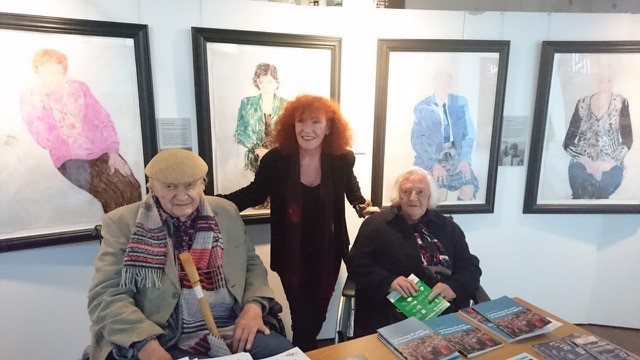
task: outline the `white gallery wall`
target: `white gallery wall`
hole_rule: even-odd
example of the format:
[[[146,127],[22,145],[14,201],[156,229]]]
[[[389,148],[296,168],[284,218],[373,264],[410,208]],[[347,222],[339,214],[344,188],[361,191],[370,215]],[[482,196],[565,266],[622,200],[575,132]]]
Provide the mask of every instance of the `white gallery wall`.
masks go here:
[[[304,7],[285,4],[243,0],[42,0],[34,1],[5,0],[0,3],[0,11],[29,14],[149,24],[156,116],[160,118],[188,118],[192,119],[194,142],[196,138],[195,104],[190,30],[191,26],[317,35],[335,36],[343,38],[341,70],[341,104],[355,131],[355,147],[361,154],[357,157],[355,170],[364,194],[370,194],[375,96],[376,45],[377,38],[456,39],[511,40],[504,115],[533,117],[541,42],[547,40],[640,40],[640,15],[621,14],[475,13],[420,10],[387,10],[371,8],[366,1],[344,1],[344,7]],[[494,214],[455,215],[455,219],[465,231],[470,248],[481,260],[482,284],[491,296],[509,295],[523,298],[574,323],[590,323],[640,328],[640,312],[636,310],[640,299],[640,215],[600,214],[596,215],[522,214],[527,165],[520,167],[499,167]],[[86,309],[86,294],[93,271],[93,259],[99,249],[96,241],[35,249],[0,254],[0,359],[77,359],[89,341],[89,321]],[[269,226],[265,224],[248,227],[248,231],[265,263],[269,262]],[[320,338],[333,338],[338,291],[334,297]],[[361,222],[352,210],[347,210],[349,230],[353,240]],[[270,280],[282,304],[286,303],[277,275],[270,273]],[[3,44],[6,51],[12,44]]]

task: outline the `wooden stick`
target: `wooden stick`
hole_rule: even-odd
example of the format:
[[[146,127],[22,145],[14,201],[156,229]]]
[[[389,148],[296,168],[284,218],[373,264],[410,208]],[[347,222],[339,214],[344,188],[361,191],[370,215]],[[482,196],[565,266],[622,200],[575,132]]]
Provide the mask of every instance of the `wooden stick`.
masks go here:
[[[200,309],[202,313],[206,324],[209,330],[210,334],[220,337],[219,332],[210,309],[208,300],[204,293],[200,282],[200,278],[192,258],[188,251],[184,251],[178,255],[186,272],[193,289],[194,289]]]

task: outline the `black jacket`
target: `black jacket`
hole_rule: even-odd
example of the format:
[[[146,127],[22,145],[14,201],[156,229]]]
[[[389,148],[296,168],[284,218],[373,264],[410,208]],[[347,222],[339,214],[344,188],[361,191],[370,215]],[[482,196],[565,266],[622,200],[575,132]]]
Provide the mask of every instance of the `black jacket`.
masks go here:
[[[356,337],[372,333],[377,329],[403,318],[386,297],[391,283],[400,275],[407,277],[412,273],[428,283],[425,269],[423,267],[418,245],[411,227],[395,206],[372,215],[364,220],[346,261],[349,277],[357,283],[356,298],[355,331]],[[451,219],[435,210],[428,210],[420,220],[430,232],[441,244],[452,262],[452,274],[444,282],[455,292],[456,296],[447,312],[451,312],[468,306],[479,285],[481,271],[478,258],[471,254],[462,229]]]
[[[270,266],[272,270],[278,272],[284,262],[282,249],[287,246],[285,242],[286,220],[287,213],[286,194],[287,178],[293,161],[299,161],[299,153],[285,154],[276,147],[267,152],[261,160],[253,182],[243,188],[226,195],[219,195],[234,203],[240,211],[252,206],[262,204],[270,195],[271,201],[270,217],[271,227],[271,251]],[[321,184],[329,187],[329,198],[325,199],[331,212],[332,217],[333,239],[336,243],[336,248],[341,249],[340,257],[346,256],[349,246],[349,239],[346,226],[344,201],[345,195],[350,204],[354,206],[365,203],[366,199],[362,196],[358,182],[353,172],[355,157],[352,151],[348,151],[342,154],[334,155],[323,153],[321,159],[321,167],[322,173]]]

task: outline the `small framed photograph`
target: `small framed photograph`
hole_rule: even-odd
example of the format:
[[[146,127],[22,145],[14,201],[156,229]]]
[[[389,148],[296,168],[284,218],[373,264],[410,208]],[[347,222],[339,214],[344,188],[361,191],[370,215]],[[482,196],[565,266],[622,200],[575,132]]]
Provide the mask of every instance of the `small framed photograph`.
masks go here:
[[[146,194],[144,166],[156,152],[155,122],[147,25],[0,13],[0,41],[11,53],[0,60],[0,118],[0,212],[0,252],[91,240],[94,226],[100,223],[104,214],[118,207],[138,201]]]
[[[509,41],[459,40],[418,40],[410,39],[390,40],[380,39],[378,43],[378,58],[373,159],[372,198],[375,205],[388,206],[392,184],[398,174],[412,166],[418,166],[428,171],[436,182],[438,190],[439,209],[447,213],[493,213],[496,179],[509,48]]]
[[[275,146],[273,138],[276,123],[287,102],[300,94],[312,94],[339,100],[341,38],[331,37],[205,28],[193,27],[192,32],[198,132],[198,148],[200,154],[210,166],[206,194],[227,194],[248,185],[253,179],[261,158],[267,150]],[[241,216],[246,223],[263,223],[269,221],[269,199],[264,204],[242,211]]]
[[[640,149],[635,143],[640,127],[639,115],[640,91],[636,85],[640,77],[640,42],[614,41],[581,42],[567,41],[547,41],[542,43],[541,56],[523,213],[640,213],[640,188],[636,185],[640,180]]]

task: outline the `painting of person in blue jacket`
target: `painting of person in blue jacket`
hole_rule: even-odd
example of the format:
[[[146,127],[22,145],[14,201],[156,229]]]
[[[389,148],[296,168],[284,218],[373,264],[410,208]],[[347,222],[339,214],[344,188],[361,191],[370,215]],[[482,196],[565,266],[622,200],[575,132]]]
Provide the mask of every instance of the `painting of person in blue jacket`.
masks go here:
[[[457,192],[457,201],[469,201],[475,199],[479,188],[478,179],[472,169],[472,156],[476,135],[476,130],[470,112],[467,97],[452,93],[453,81],[451,71],[440,69],[433,74],[433,81],[434,93],[416,104],[414,108],[414,121],[411,132],[411,142],[415,155],[414,164],[428,171],[437,183],[439,201],[447,201],[448,192]]]

